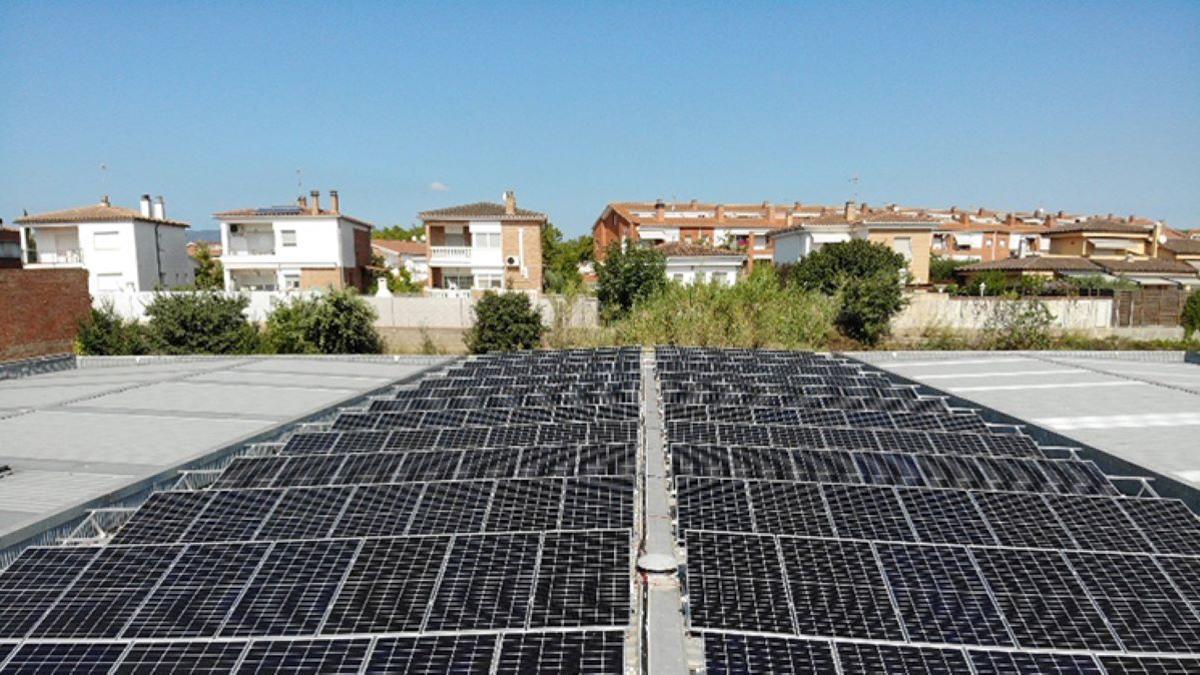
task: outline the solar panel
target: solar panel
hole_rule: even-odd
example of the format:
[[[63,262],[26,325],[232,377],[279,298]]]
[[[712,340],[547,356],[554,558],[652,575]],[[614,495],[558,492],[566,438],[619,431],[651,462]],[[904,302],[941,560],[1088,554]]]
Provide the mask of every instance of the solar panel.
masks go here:
[[[113,672],[134,675],[153,675],[157,673],[226,673],[234,671],[246,646],[244,642],[168,642],[134,643],[122,657],[119,664]]]

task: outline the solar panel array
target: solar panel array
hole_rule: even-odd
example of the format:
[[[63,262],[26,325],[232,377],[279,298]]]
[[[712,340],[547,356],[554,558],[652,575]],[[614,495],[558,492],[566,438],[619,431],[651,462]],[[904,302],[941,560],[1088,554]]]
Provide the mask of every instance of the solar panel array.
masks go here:
[[[977,675],[1045,673],[1196,673],[1200,667],[1200,523],[1181,501],[1121,495],[1096,466],[1079,459],[1053,459],[1015,427],[989,425],[974,411],[957,410],[837,357],[795,353],[659,348],[656,361],[676,498],[678,535],[687,557],[683,572],[689,628],[701,638],[708,673],[973,673]]]
[[[636,349],[505,354],[473,359],[337,416],[332,423],[299,430],[274,455],[238,458],[207,489],[155,493],[103,547],[31,547],[0,575],[0,672],[213,672],[430,673],[621,672],[632,615],[636,463],[639,429],[640,354]]]

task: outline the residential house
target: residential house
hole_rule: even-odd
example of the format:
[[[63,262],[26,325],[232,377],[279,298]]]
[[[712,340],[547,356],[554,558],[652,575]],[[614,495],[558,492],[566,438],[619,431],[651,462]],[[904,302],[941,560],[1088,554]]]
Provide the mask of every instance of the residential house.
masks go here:
[[[760,204],[725,204],[701,203],[697,201],[668,203],[658,200],[654,202],[615,202],[607,205],[592,228],[596,260],[602,260],[611,243],[628,240],[650,246],[674,242],[715,246],[731,246],[745,252],[748,268],[757,261],[770,262],[773,255],[768,233],[790,226],[794,218],[815,217],[821,213],[821,208],[797,203],[790,206],[777,206],[765,201]]]
[[[1162,242],[1158,252],[1160,258],[1186,263],[1200,271],[1200,238],[1173,238]]]
[[[733,285],[741,274],[747,259],[746,254],[733,249],[678,242],[669,242],[655,247],[665,256],[665,273],[670,280],[689,285],[695,283],[716,283],[726,285]]]
[[[1053,225],[1045,232],[1050,244],[1047,254],[1055,256],[1074,256],[1088,258],[1121,259],[1129,258],[1142,259],[1158,257],[1158,246],[1160,242],[1161,224],[1131,216],[1127,219],[1112,218],[1111,214],[1106,217],[1093,217],[1073,222]]]
[[[767,237],[772,244],[775,264],[792,264],[829,243],[844,242],[853,239],[863,239],[883,245],[904,256],[908,267],[908,283],[928,284],[932,235],[939,223],[931,217],[918,213],[906,213],[892,207],[874,211],[865,205],[861,208],[854,202],[847,202],[841,212],[827,211],[817,216],[796,221],[790,226],[771,232]]]
[[[1022,258],[1013,258],[976,263],[959,268],[956,273],[968,280],[985,273],[998,272],[1009,278],[1040,277],[1045,279],[1094,277],[1109,281],[1126,280],[1142,286],[1173,286],[1189,288],[1200,287],[1200,279],[1195,268],[1184,262],[1165,259],[1119,259],[1103,257],[1089,258],[1078,256],[1030,256]]]
[[[543,228],[548,221],[545,214],[518,207],[514,191],[506,191],[503,196],[503,203],[480,202],[426,211],[418,214],[426,229],[427,256],[429,268],[428,287],[432,295],[467,295],[488,290],[517,290],[540,293],[543,281],[541,241]]]
[[[934,256],[963,261],[989,261],[1037,254],[1048,249],[1050,240],[1044,236],[1048,228],[1039,215],[1022,214],[1011,212],[1001,215],[981,209],[975,212],[962,212],[953,207],[948,212],[934,213],[928,215],[942,222],[932,234],[932,252]]]
[[[222,257],[226,290],[297,290],[352,287],[365,292],[368,279],[371,223],[341,213],[338,191],[330,191],[330,209],[321,208],[319,191],[313,190],[308,198],[300,197],[295,205],[249,208],[216,213],[214,217],[220,222]]]
[[[99,203],[65,210],[23,216],[14,222],[20,226],[20,240],[26,269],[65,268],[82,268],[88,271],[88,288],[90,293],[122,290],[147,291],[191,284],[193,280],[192,268],[185,249],[187,223],[168,219],[165,214],[165,204],[161,195],[152,201],[149,195],[143,195],[137,210],[112,205],[106,195]]]
[[[21,235],[19,231],[14,229],[7,229],[0,226],[0,269],[7,269],[22,268]]]
[[[429,278],[428,245],[423,241],[384,240],[372,239],[371,245],[373,254],[380,256],[383,260],[386,267],[394,274],[400,269],[406,269],[413,282],[423,282]]]

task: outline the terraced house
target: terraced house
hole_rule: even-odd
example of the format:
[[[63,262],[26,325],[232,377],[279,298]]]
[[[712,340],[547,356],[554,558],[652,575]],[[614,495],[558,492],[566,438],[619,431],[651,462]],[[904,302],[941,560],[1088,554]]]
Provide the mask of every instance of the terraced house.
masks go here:
[[[505,191],[502,203],[479,202],[426,211],[418,214],[426,229],[427,257],[429,270],[428,291],[431,295],[465,296],[490,290],[516,290],[539,293],[543,283],[541,237],[543,228],[548,221],[546,214],[518,207],[514,191]]]

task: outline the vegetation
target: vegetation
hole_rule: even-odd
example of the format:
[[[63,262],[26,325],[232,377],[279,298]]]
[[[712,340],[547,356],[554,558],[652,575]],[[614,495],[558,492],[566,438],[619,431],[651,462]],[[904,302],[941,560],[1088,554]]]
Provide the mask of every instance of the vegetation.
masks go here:
[[[970,261],[956,260],[939,256],[932,256],[930,263],[930,278],[932,283],[951,283],[955,282],[956,278],[955,274],[958,269],[971,263]]]
[[[604,262],[597,265],[597,295],[604,318],[610,321],[622,318],[641,300],[652,297],[661,292],[667,285],[665,270],[665,259],[661,252],[627,242],[623,244],[615,242],[607,248]]]
[[[580,292],[584,287],[583,280],[578,270],[579,264],[591,260],[593,256],[593,241],[591,236],[583,235],[574,239],[564,241],[562,233],[554,224],[547,223],[542,232],[543,289],[548,293],[565,294]]]
[[[789,269],[789,279],[801,289],[819,292],[840,298],[835,323],[845,336],[867,345],[874,345],[888,334],[891,319],[904,307],[905,301],[901,284],[901,272],[907,267],[904,257],[885,246],[860,239],[830,244],[804,258]]]
[[[375,354],[383,352],[383,341],[374,326],[377,316],[374,310],[352,290],[335,290],[315,297],[298,297],[277,306],[268,317],[265,328],[264,343],[270,352],[285,354]]]
[[[213,257],[207,244],[201,242],[196,251],[194,258],[197,264],[194,277],[194,287],[199,290],[222,290],[224,286],[223,268],[220,261]]]
[[[1136,283],[1125,279],[1115,279],[1097,275],[1056,279],[1043,276],[1030,276],[1010,277],[997,270],[991,270],[975,275],[966,285],[950,287],[950,292],[956,295],[969,296],[1008,296],[1012,297],[1045,296],[1080,296],[1111,295],[1113,291],[1137,288]]]
[[[1186,301],[1181,317],[1181,323],[1184,328],[1186,338],[1190,340],[1197,332],[1200,332],[1200,290],[1196,290],[1191,293]]]
[[[541,312],[532,306],[528,295],[521,293],[510,293],[498,294],[490,291],[485,293],[475,305],[475,322],[465,335],[464,342],[471,353],[482,353],[536,348],[540,343],[544,329]]]
[[[259,338],[256,328],[245,318],[244,311],[250,302],[246,296],[231,296],[209,291],[189,293],[159,293],[146,308],[147,322],[144,329],[150,352],[166,354],[238,354],[251,353],[259,349]]]
[[[123,319],[116,311],[110,300],[98,308],[92,308],[89,319],[82,321],[78,329],[75,345],[76,352],[83,355],[138,355],[147,353],[147,345],[142,327],[137,322]]]
[[[408,227],[396,225],[375,230],[371,234],[372,238],[383,240],[422,241],[425,239],[425,227],[422,223]]]
[[[831,332],[837,305],[821,294],[782,283],[775,269],[766,265],[757,267],[750,276],[731,286],[716,283],[688,285],[670,284],[637,304],[629,315],[611,325],[612,339],[619,344],[665,344],[728,347],[798,349],[817,349],[827,345]]]
[[[389,291],[395,294],[413,294],[420,293],[423,287],[421,283],[413,281],[411,274],[406,268],[400,267],[393,271],[389,269],[383,256],[377,253],[373,253],[368,271],[370,278],[368,282],[368,293],[374,293],[377,288],[379,279],[385,279]]]
[[[990,315],[985,323],[982,333],[982,340],[986,348],[1002,350],[1037,350],[1046,349],[1053,343],[1050,329],[1055,317],[1044,303],[1035,299],[1025,298],[1021,299],[994,303]]]

